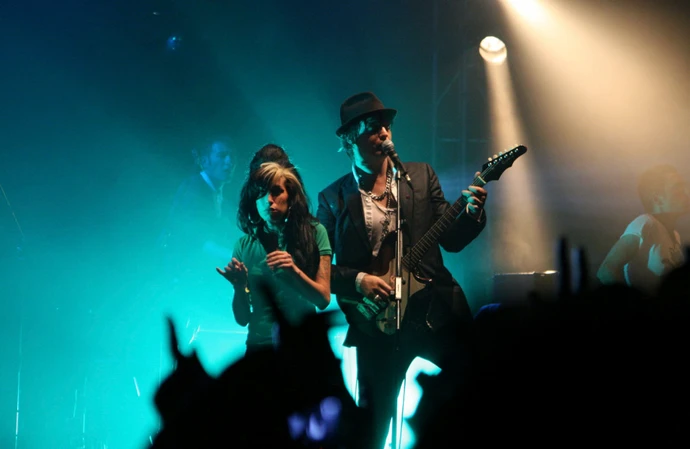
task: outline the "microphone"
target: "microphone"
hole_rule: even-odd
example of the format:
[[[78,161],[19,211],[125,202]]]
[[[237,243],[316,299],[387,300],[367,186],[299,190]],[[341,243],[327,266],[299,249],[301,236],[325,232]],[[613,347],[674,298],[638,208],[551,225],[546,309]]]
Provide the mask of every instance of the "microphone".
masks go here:
[[[279,250],[279,239],[277,233],[270,232],[265,234],[264,235],[263,244],[267,254]]]
[[[407,182],[411,184],[411,179],[406,170],[403,164],[400,160],[396,151],[393,143],[389,138],[382,143],[381,148],[383,153],[390,158],[396,168],[407,181]]]
[[[269,254],[280,249],[279,242],[279,237],[277,233],[271,232],[266,232],[262,230],[259,235],[259,240],[265,250],[267,254]],[[278,275],[283,273],[286,271],[282,268],[277,268],[272,271],[273,275]]]

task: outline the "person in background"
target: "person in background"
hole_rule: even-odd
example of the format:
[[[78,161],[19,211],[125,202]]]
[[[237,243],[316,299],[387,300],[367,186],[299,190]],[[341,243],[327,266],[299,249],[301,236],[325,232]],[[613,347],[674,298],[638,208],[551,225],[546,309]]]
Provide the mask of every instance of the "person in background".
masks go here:
[[[639,178],[638,193],[645,212],[630,222],[623,233],[606,255],[597,272],[597,277],[602,284],[625,284],[647,293],[655,293],[662,277],[683,264],[684,258],[680,236],[676,228],[677,221],[690,211],[690,196],[687,183],[673,166],[664,164],[655,166],[643,172]]]

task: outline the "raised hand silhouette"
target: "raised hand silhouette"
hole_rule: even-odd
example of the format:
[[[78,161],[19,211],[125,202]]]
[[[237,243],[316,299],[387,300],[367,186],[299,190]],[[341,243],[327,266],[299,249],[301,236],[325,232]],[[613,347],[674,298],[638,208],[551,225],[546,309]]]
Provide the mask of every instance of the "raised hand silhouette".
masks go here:
[[[154,441],[153,447],[158,449],[179,448],[261,448],[268,447],[297,448],[314,447],[339,449],[368,447],[369,430],[366,410],[358,408],[345,386],[340,365],[330,346],[328,331],[336,315],[330,312],[310,315],[300,325],[291,325],[277,305],[271,292],[266,292],[278,322],[277,342],[275,346],[249,353],[213,379],[206,374],[194,352],[188,357],[180,353],[171,321],[171,350],[178,363],[174,372],[163,384],[156,397],[156,403],[164,421],[163,428]]]
[[[186,356],[181,353],[174,323],[171,317],[167,317],[169,336],[169,347],[175,362],[175,367],[173,371],[160,386],[154,397],[154,402],[162,421],[162,427],[165,429],[177,422],[178,418],[186,413],[197,402],[199,397],[203,396],[212,383],[212,378],[204,369],[195,351],[192,351],[191,355]]]

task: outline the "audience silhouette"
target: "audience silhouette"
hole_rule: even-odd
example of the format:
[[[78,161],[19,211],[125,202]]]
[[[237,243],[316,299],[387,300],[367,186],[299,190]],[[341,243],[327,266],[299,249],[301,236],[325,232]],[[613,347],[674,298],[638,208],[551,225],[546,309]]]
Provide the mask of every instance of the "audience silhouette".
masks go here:
[[[502,444],[525,444],[536,447],[588,444],[652,444],[656,447],[688,447],[690,440],[686,433],[689,371],[684,355],[690,335],[688,299],[690,292],[690,265],[685,264],[667,275],[654,296],[623,284],[590,286],[586,250],[578,249],[575,267],[571,267],[571,251],[565,238],[559,245],[559,292],[551,298],[535,295],[481,309],[463,337],[472,350],[466,373],[419,374],[418,378],[423,394],[411,423],[417,438],[415,448],[463,447],[487,447]],[[183,355],[179,350],[171,320],[171,347],[178,366],[160,388],[154,400],[164,425],[154,442],[153,448],[249,448],[268,447],[361,448],[369,442],[368,410],[357,406],[345,387],[339,360],[334,356],[327,336],[334,312],[311,315],[299,326],[291,326],[279,315],[280,341],[278,348],[249,354],[229,367],[216,379],[208,376],[194,353]]]

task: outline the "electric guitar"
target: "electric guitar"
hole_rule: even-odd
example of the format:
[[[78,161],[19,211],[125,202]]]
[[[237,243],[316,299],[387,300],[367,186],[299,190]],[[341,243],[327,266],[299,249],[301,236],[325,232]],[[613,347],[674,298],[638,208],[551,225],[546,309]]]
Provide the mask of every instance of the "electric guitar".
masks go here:
[[[465,213],[467,203],[462,194],[455,202],[402,258],[402,283],[400,307],[400,318],[404,318],[408,302],[415,300],[414,295],[424,289],[432,283],[432,279],[425,277],[418,266],[426,253],[439,239],[455,220]],[[350,322],[365,332],[371,328],[370,322],[374,319],[377,329],[388,335],[395,333],[397,317],[397,302],[394,296],[377,300],[372,300],[368,298],[344,299],[346,303],[356,305],[357,313],[351,313]],[[474,180],[472,185],[482,187],[489,182],[498,180],[517,158],[526,153],[527,148],[521,144],[510,150],[499,154],[496,158],[484,164],[480,173]],[[389,283],[393,283],[396,270],[395,250],[396,232],[391,232],[384,241],[379,253],[369,266],[367,273],[374,275]]]

